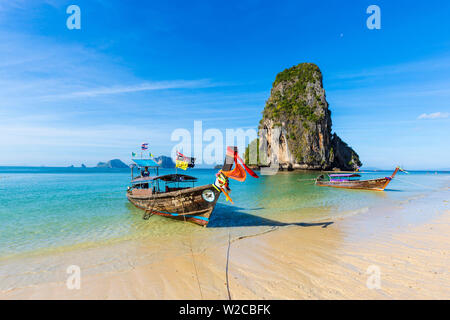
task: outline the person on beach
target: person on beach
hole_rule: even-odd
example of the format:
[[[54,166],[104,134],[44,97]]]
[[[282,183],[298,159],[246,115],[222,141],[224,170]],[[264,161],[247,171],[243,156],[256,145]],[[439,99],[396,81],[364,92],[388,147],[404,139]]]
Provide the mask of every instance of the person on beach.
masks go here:
[[[142,177],[148,177],[149,175],[148,167],[145,167],[145,170],[141,172]]]

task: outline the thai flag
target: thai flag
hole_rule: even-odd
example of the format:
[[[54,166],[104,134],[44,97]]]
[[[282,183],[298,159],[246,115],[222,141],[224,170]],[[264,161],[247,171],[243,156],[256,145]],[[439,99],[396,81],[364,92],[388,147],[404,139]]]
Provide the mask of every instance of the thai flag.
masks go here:
[[[142,150],[148,150],[148,143],[143,143],[141,147]]]
[[[176,153],[177,155],[177,160],[184,161],[186,158],[184,155],[177,151]]]

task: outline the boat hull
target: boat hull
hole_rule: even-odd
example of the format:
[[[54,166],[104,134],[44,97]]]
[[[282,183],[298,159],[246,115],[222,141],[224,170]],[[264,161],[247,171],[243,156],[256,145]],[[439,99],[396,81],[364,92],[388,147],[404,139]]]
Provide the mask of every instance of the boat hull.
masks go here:
[[[150,213],[175,219],[187,221],[203,226],[207,226],[212,212],[221,193],[215,189],[212,184],[189,188],[170,192],[144,195],[134,194],[133,190],[127,191],[127,197],[130,202],[137,207]],[[210,190],[209,194],[213,193],[214,199],[206,197],[205,201],[204,192]]]
[[[369,180],[341,181],[329,181],[317,179],[315,184],[318,186],[339,188],[356,189],[382,191],[384,190],[392,179],[389,176],[384,178],[374,179]]]

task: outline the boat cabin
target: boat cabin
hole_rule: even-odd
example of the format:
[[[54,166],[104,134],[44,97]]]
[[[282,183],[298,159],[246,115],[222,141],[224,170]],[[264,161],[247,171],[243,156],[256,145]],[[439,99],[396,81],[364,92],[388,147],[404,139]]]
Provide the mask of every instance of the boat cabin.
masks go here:
[[[188,175],[180,174],[173,174],[159,175],[159,166],[153,159],[133,159],[134,165],[131,166],[131,185],[127,190],[134,195],[141,195],[143,196],[171,192],[189,188],[193,188],[197,178]],[[139,175],[134,178],[134,170],[137,168]]]
[[[360,180],[358,179],[362,176],[360,174],[351,173],[347,174],[328,174],[330,182],[340,182],[345,181]]]
[[[316,180],[319,181],[326,181],[330,183],[336,183],[345,182],[358,181],[361,176],[360,174],[354,173],[332,173],[334,174],[326,173],[328,174],[323,174],[319,176]]]

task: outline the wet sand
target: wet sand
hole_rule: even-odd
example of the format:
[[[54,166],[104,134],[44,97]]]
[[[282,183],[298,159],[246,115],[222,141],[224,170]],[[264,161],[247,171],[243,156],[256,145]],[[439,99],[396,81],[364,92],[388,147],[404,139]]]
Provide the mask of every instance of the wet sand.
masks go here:
[[[205,239],[188,240],[170,243],[154,243],[130,242],[113,245],[106,248],[92,248],[68,255],[53,257],[55,265],[54,269],[60,276],[57,281],[46,281],[0,291],[0,299],[271,299],[450,299],[450,225],[449,188],[429,195],[407,200],[395,207],[376,208],[348,217],[311,224],[257,228],[248,228],[246,237],[234,227],[222,230],[222,240],[213,245],[204,245]],[[108,267],[92,266],[86,269],[81,265],[81,289],[68,290],[65,281],[65,266],[76,260],[77,254],[86,261],[100,255],[111,257]],[[367,287],[368,278],[377,280],[375,273],[379,269],[379,288]]]

